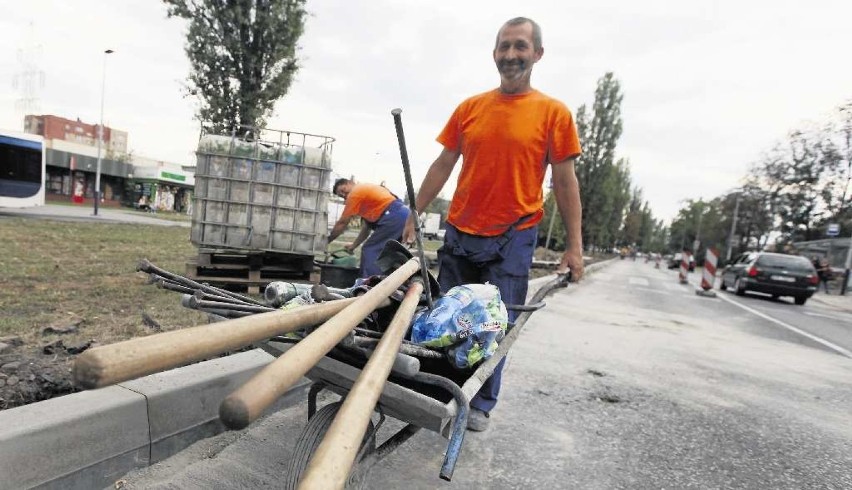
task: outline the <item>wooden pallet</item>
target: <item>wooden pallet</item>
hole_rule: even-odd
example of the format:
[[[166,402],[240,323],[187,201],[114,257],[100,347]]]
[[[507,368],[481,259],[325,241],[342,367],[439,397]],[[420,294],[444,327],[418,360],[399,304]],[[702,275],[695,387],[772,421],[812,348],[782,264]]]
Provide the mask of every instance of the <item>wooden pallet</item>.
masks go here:
[[[277,281],[300,282],[310,282],[314,273],[313,256],[228,250],[200,249],[197,257],[189,257],[186,263],[186,276],[198,282],[204,282],[231,290],[258,294],[271,282]]]

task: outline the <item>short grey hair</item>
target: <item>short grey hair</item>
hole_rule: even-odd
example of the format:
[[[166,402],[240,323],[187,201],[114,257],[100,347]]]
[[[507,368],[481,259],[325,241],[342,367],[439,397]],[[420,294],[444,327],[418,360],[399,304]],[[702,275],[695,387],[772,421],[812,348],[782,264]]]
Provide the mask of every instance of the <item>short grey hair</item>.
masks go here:
[[[543,45],[542,36],[540,25],[531,19],[524,17],[516,17],[504,23],[498,31],[495,43],[495,50],[499,42],[499,38],[500,34],[505,27],[519,25],[527,23],[532,25],[533,43],[534,49],[537,51],[541,50]]]

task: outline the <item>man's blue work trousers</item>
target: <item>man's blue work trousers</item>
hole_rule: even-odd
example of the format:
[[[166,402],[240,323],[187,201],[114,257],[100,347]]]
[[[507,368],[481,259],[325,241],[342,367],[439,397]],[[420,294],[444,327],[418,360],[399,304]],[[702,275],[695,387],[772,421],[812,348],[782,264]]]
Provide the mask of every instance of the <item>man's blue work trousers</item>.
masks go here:
[[[401,200],[394,200],[383,212],[377,222],[368,224],[372,229],[370,236],[364,243],[361,252],[360,277],[367,277],[383,273],[376,264],[376,260],[388,240],[401,240],[402,233],[410,211]]]
[[[503,302],[507,304],[525,304],[529,278],[529,273],[537,240],[537,226],[520,231],[512,229],[497,237],[483,237],[467,234],[447,224],[445,243],[438,252],[440,264],[438,281],[443,292],[457,285],[488,282],[498,287]],[[496,404],[500,389],[505,357],[496,367],[494,372],[471,401],[470,406],[489,413]],[[509,320],[514,321],[517,316],[517,312],[509,312]]]

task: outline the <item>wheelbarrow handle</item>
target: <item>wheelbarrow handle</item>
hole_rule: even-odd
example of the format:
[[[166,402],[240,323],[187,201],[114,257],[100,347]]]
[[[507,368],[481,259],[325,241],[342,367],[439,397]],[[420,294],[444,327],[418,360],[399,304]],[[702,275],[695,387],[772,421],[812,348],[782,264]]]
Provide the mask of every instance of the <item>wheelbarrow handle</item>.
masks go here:
[[[519,305],[513,304],[506,304],[506,309],[510,311],[525,312],[531,312],[536,311],[546,306],[546,301],[539,301],[539,302],[532,304]]]

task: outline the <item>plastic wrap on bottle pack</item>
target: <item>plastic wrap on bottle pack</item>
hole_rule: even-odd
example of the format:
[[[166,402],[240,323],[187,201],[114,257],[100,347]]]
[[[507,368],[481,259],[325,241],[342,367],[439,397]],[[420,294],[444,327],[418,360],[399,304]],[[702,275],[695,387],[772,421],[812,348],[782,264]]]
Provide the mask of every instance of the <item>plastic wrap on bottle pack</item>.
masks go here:
[[[311,295],[309,290],[302,292],[298,295],[287,301],[284,305],[279,308],[279,310],[286,311],[292,310],[302,306],[313,304],[315,303]]]
[[[458,368],[470,367],[493,355],[507,328],[508,314],[497,287],[490,284],[468,284],[452,288],[442,297],[437,300],[432,310],[420,313],[414,320],[412,328],[412,341],[430,347],[447,347],[448,355],[453,365]]]

